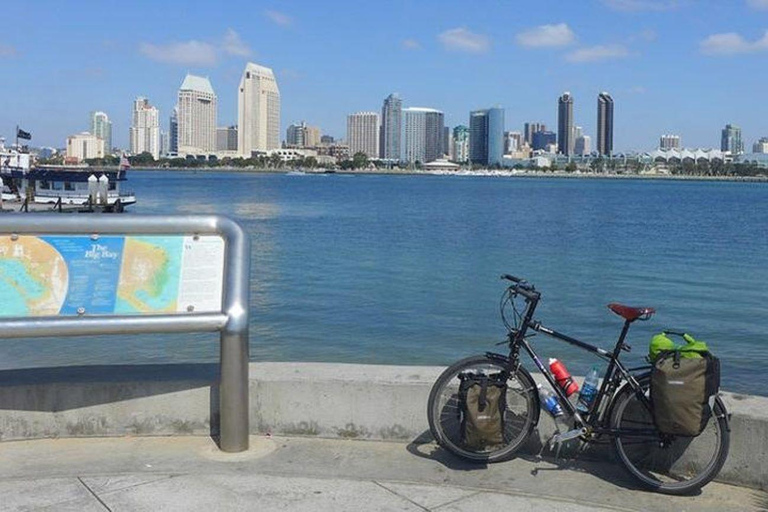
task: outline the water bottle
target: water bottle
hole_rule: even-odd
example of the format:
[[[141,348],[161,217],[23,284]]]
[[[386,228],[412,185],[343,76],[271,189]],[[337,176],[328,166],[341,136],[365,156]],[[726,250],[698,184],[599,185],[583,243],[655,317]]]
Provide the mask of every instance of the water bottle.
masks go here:
[[[542,405],[552,416],[556,418],[564,415],[564,412],[558,399],[550,390],[543,388],[541,384],[538,384],[537,387]]]
[[[555,358],[549,358],[549,367],[557,382],[566,395],[569,397],[579,390],[578,384],[573,380],[571,375],[566,368],[564,364]]]
[[[589,372],[586,377],[580,393],[577,408],[578,411],[584,413],[588,412],[597,393],[599,380],[597,367],[593,367]]]

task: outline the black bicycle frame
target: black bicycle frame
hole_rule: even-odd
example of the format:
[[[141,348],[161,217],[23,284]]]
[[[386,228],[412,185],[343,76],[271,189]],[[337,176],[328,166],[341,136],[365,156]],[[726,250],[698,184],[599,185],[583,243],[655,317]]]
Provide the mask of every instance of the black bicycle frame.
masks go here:
[[[592,427],[595,433],[615,434],[614,429],[605,428],[601,425],[592,425],[600,420],[601,406],[607,395],[606,390],[610,388],[614,391],[620,383],[622,378],[627,380],[636,392],[640,400],[651,410],[650,402],[644,394],[639,384],[634,378],[628,369],[620,362],[619,357],[622,349],[629,349],[624,343],[631,321],[625,320],[622,330],[613,352],[602,349],[546,327],[539,322],[533,320],[533,314],[540,299],[538,292],[521,294],[526,297],[527,308],[520,327],[517,331],[510,333],[511,349],[510,359],[515,365],[519,361],[519,347],[523,347],[559,397],[561,403],[567,410],[569,414],[573,415],[580,424]],[[585,417],[573,406],[547,366],[543,364],[527,340],[526,335],[529,328],[592,353],[609,363],[599,390]]]

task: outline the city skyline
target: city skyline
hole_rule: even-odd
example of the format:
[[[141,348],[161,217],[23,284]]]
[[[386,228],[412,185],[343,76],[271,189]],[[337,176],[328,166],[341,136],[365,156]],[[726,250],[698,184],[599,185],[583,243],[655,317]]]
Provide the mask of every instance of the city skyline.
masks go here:
[[[758,64],[768,48],[762,41],[768,10],[759,10],[744,0],[722,5],[656,0],[596,0],[575,5],[547,1],[499,9],[498,3],[484,2],[459,16],[448,4],[424,21],[430,6],[401,2],[361,8],[350,2],[257,7],[235,1],[230,10],[245,13],[240,19],[212,7],[180,10],[175,18],[143,16],[138,23],[138,13],[155,11],[150,3],[107,7],[95,3],[82,14],[91,22],[122,19],[102,40],[73,38],[67,27],[76,22],[75,13],[57,13],[41,4],[8,7],[6,32],[0,37],[0,63],[6,71],[4,88],[13,100],[4,113],[0,134],[9,138],[16,123],[28,127],[35,134],[34,144],[60,146],[66,136],[89,128],[83,121],[91,110],[105,111],[113,123],[113,146],[127,148],[131,100],[137,96],[151,97],[166,121],[175,103],[176,85],[186,71],[209,77],[219,95],[219,126],[236,124],[237,85],[244,63],[251,59],[274,68],[283,96],[281,127],[300,118],[338,138],[344,134],[345,113],[376,109],[390,91],[397,91],[412,104],[428,104],[444,112],[446,126],[467,125],[469,112],[485,105],[506,105],[506,129],[517,130],[532,119],[554,127],[557,113],[551,108],[552,98],[569,89],[576,99],[574,118],[596,141],[594,95],[607,89],[622,109],[616,118],[614,152],[654,148],[660,133],[680,133],[691,147],[719,147],[719,131],[726,123],[739,125],[748,148],[768,131],[752,105],[759,97],[764,72]],[[312,58],[296,49],[307,44],[322,44],[324,58]],[[48,94],[43,74],[56,76],[57,88],[55,95]],[[386,33],[369,29],[373,22],[394,28]],[[458,70],[461,80],[446,81],[447,72]],[[77,55],[75,70],[64,56]],[[520,68],[533,71],[520,81]],[[665,78],[673,68],[675,81]],[[45,44],[54,37],[58,45]]]

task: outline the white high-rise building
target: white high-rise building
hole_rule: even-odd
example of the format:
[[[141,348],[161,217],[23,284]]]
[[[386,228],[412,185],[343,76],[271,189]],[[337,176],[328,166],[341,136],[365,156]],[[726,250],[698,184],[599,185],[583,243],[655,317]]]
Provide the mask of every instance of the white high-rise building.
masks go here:
[[[216,140],[217,98],[208,78],[187,74],[178,92],[178,152],[179,156],[209,154],[216,152]]]
[[[379,158],[379,115],[375,112],[358,112],[347,116],[347,142],[349,146],[349,152],[351,156],[359,152],[365,153],[370,158]]]
[[[402,109],[404,124],[405,153],[403,160],[412,163],[426,163],[443,157],[444,119],[444,113],[433,108],[411,107]]]
[[[157,108],[150,105],[149,100],[143,97],[139,97],[133,102],[132,119],[130,133],[130,150],[132,154],[137,155],[144,152],[148,152],[157,160],[160,156],[160,135],[159,112]]]
[[[99,137],[88,132],[84,132],[79,134],[73,135],[68,137],[66,143],[66,156],[81,161],[88,159],[100,158],[104,158],[104,141]]]
[[[591,137],[588,135],[583,135],[583,134],[578,137],[575,140],[574,150],[575,154],[583,156],[591,154]]]
[[[680,149],[681,145],[681,139],[679,135],[667,134],[663,134],[660,138],[659,148],[663,150],[676,149]]]
[[[280,148],[280,92],[272,69],[248,62],[241,78],[238,93],[238,151],[242,156],[250,157],[253,151],[265,151]]]
[[[111,154],[112,148],[112,124],[106,113],[99,111],[95,111],[91,113],[91,126],[90,133],[100,138],[104,141],[104,154]]]

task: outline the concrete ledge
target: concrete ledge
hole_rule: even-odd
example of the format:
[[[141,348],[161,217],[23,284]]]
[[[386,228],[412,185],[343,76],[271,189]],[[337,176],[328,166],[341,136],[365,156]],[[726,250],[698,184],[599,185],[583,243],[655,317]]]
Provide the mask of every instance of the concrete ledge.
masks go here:
[[[60,437],[99,437],[133,435],[218,435],[217,369],[215,365],[155,365],[151,366],[115,366],[17,370],[0,372],[0,440]],[[251,363],[250,368],[250,409],[252,434],[269,433],[293,436],[382,440],[409,442],[427,435],[426,403],[431,386],[443,368],[437,367],[358,365],[313,363]],[[768,490],[768,398],[722,393],[731,417],[731,445],[729,458],[718,480]],[[532,450],[555,429],[552,421],[542,413],[538,439],[532,439]]]

